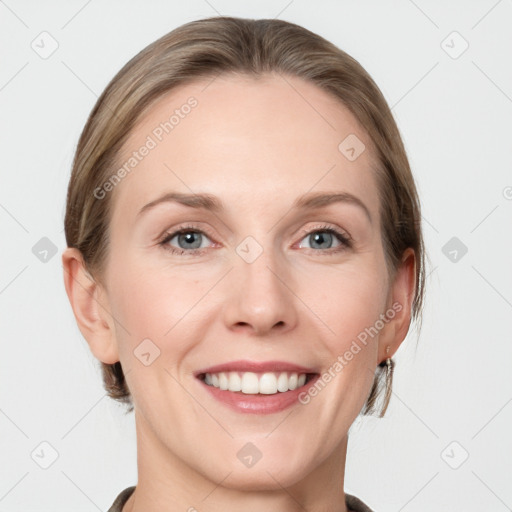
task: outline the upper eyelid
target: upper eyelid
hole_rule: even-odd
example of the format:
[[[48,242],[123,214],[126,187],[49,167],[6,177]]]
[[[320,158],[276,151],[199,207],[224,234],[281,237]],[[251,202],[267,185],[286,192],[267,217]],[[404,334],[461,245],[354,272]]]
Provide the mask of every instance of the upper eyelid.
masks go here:
[[[304,236],[308,236],[307,235],[317,231],[332,231],[341,235],[345,237],[350,240],[352,240],[352,238],[350,234],[344,229],[333,226],[329,224],[324,224],[326,225],[314,227],[302,230],[300,234],[304,234]]]

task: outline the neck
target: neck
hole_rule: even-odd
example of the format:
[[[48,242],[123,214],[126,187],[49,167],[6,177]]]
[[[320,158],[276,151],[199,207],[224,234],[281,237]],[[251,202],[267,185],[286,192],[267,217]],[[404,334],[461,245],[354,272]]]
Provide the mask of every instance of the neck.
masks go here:
[[[229,478],[232,471],[228,470],[225,475],[221,475],[214,481],[190,466],[160,443],[145,420],[135,409],[137,436],[137,454],[138,482],[135,490],[123,508],[123,512],[156,512],[160,510],[198,512],[228,512],[242,510],[246,512],[258,512],[262,510],[278,510],[282,512],[313,512],[327,510],[335,512],[350,512],[345,505],[344,482],[347,442],[347,435],[334,451],[308,474],[290,486],[284,487],[279,484],[279,476],[268,473],[268,485],[262,485],[261,489],[251,490],[230,487]]]

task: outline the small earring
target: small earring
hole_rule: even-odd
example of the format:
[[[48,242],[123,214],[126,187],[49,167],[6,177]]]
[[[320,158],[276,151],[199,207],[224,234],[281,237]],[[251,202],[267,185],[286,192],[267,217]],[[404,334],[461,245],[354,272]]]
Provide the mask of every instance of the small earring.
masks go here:
[[[382,417],[386,411],[391,397],[393,377],[394,362],[393,362],[392,358],[388,357],[386,360],[386,372],[385,389],[384,404],[380,416]],[[386,353],[389,355],[390,350],[391,346],[387,346]]]
[[[387,372],[387,379],[390,380],[391,376],[391,371],[392,373],[394,364],[391,358],[387,358],[386,360]]]
[[[391,377],[391,375],[390,375],[393,370],[393,362],[391,358],[389,357],[386,359],[387,373],[387,379],[389,380]],[[386,352],[389,356],[390,349],[392,347],[388,346],[387,345]]]

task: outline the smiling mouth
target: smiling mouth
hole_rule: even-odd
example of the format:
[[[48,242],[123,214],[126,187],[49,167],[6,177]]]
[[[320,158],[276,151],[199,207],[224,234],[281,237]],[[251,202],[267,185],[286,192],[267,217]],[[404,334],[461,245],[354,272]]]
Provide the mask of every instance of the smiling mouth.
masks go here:
[[[200,374],[196,377],[207,385],[222,390],[241,394],[260,395],[273,395],[297,389],[305,385],[318,374],[314,373],[309,373],[289,372],[285,371],[279,372],[266,372],[262,373],[229,371],[230,372],[206,373]]]

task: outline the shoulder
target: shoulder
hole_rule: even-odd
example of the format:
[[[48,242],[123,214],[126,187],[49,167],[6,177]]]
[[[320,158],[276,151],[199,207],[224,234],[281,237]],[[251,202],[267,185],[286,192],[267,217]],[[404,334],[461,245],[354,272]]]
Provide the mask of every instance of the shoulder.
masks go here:
[[[107,512],[121,512],[124,505],[135,490],[135,486],[132,486],[125,489],[118,495],[113,503]]]
[[[368,507],[365,503],[355,496],[345,493],[345,497],[346,505],[350,512],[375,512]]]

